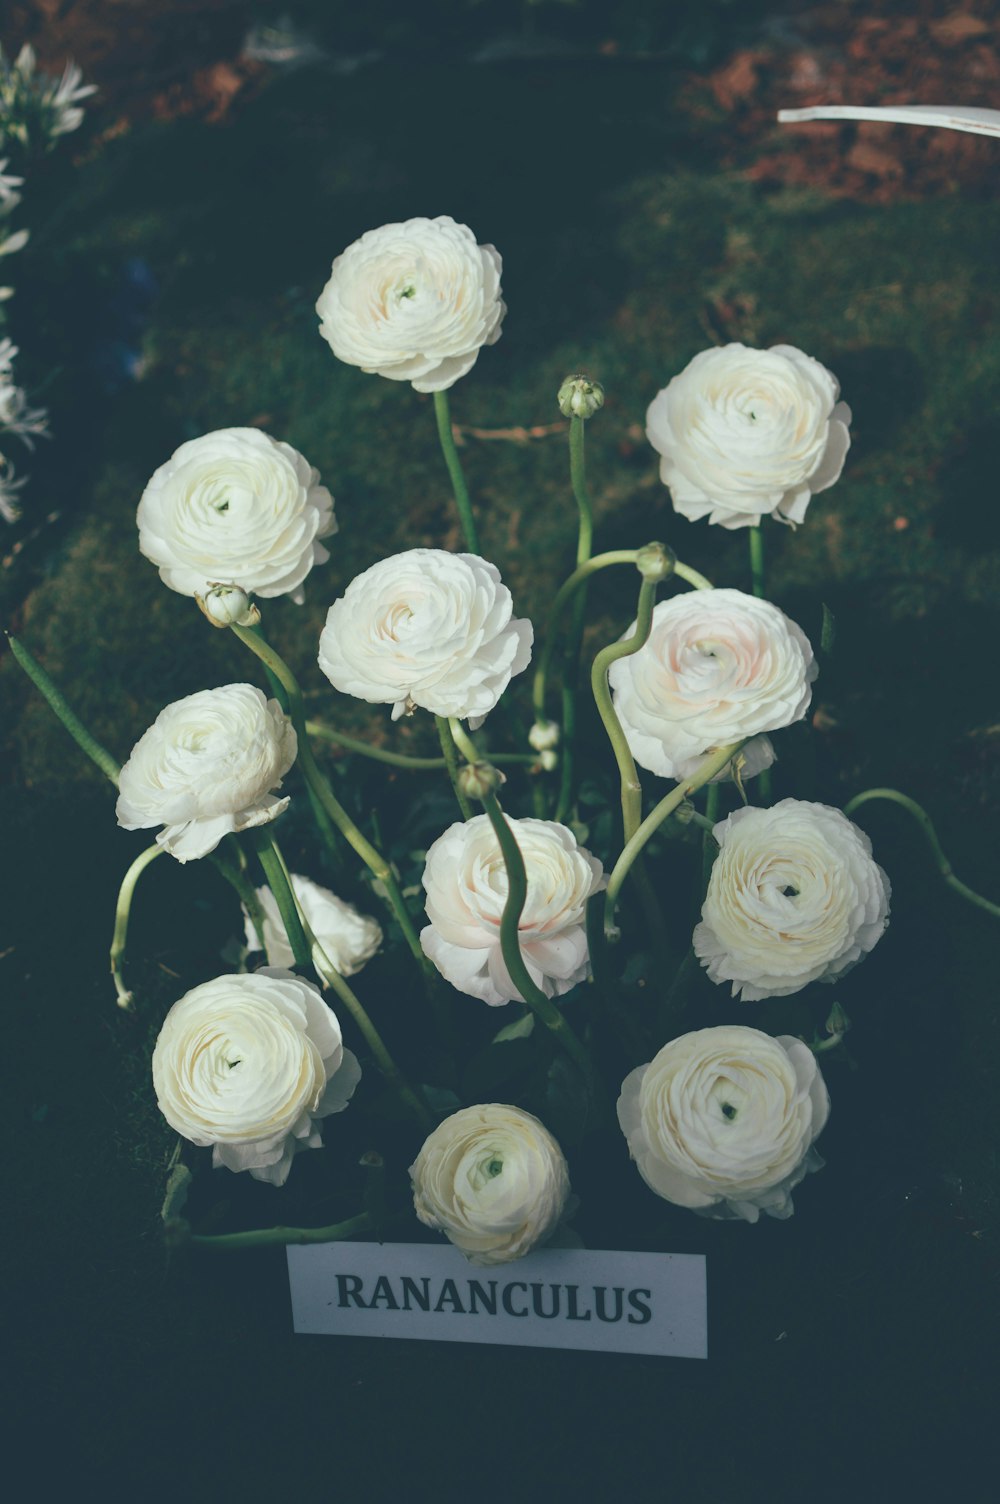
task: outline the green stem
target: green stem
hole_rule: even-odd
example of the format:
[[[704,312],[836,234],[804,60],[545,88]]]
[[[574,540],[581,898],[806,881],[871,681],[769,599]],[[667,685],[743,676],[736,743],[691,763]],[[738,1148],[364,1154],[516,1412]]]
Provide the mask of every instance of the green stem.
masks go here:
[[[715,588],[707,578],[689,566],[685,565],[679,561],[675,561],[673,572],[680,578],[697,589],[703,590]]]
[[[458,783],[458,753],[447,718],[435,714],[435,721],[447,771],[462,815],[462,819],[466,821],[472,817],[472,808],[468,799],[462,791]]]
[[[415,771],[444,770],[447,766],[445,756],[417,756],[393,752],[350,737],[316,720],[307,720],[306,727],[309,736],[336,745],[342,746],[349,751],[394,766]],[[491,754],[491,761],[497,765],[534,765],[538,759],[536,753],[524,754]]]
[[[545,709],[546,688],[556,644],[557,631],[563,611],[577,589],[594,573],[601,569],[618,564],[635,564],[638,550],[616,550],[592,557],[576,568],[559,589],[548,612],[543,635],[543,647],[536,666],[533,684],[533,707],[537,720],[547,720]]]
[[[626,842],[633,835],[641,817],[641,787],[635,763],[626,737],[614,709],[607,673],[613,663],[638,652],[648,639],[651,627],[657,581],[643,579],[640,589],[635,629],[631,636],[603,648],[595,657],[591,677],[593,695],[619,768],[624,832]]]
[[[366,838],[337,799],[317,764],[309,740],[301,690],[295,677],[286,663],[258,632],[235,625],[230,628],[278,678],[288,695],[289,712],[298,737],[298,763],[306,780],[337,828],[383,887],[411,952],[426,976],[433,968],[423,953],[410,915],[389,862]]]
[[[120,770],[119,764],[93,737],[78,719],[59,690],[41,666],[14,636],[7,634],[13,656],[46,700],[60,721],[82,750],[117,788]]]
[[[500,925],[501,950],[508,972],[523,1001],[554,1035],[579,1068],[592,1091],[597,1087],[597,1079],[593,1064],[587,1051],[559,1009],[532,980],[523,959],[519,933],[519,921],[527,898],[527,875],[520,847],[495,795],[488,792],[483,802],[501,850],[507,875],[508,890]]]
[[[148,865],[165,850],[155,843],[143,851],[130,865],[121,884],[116,905],[113,936],[110,949],[110,967],[117,997],[118,1006],[127,1010],[133,1008],[133,994],[124,986],[123,971],[132,898],[138,880]]]
[[[460,522],[467,546],[471,553],[477,555],[481,553],[475,521],[460,459],[455,445],[451,422],[448,393],[443,390],[434,392],[434,407],[440,444],[449,473]]]
[[[719,783],[712,782],[707,785],[705,819],[708,827],[703,827],[703,834],[699,885],[696,908],[700,912],[718,850],[718,845],[712,833],[712,829],[718,818],[721,788]]]
[[[209,860],[234,889],[248,915],[261,947],[267,956],[268,963],[272,964],[266,945],[264,912],[254,886],[245,873],[245,859],[236,837],[228,837],[226,843],[237,855],[237,865],[232,864],[219,849],[209,854]]]
[[[555,817],[557,821],[564,821],[572,808],[574,797],[577,681],[586,610],[587,583],[585,578],[575,595],[570,628],[564,649],[562,668],[562,731],[560,751],[560,788]],[[571,418],[569,438],[571,483],[578,510],[577,568],[587,563],[591,555],[593,532],[592,506],[586,481],[585,458],[585,420],[575,416]]]
[[[210,1250],[223,1251],[265,1246],[284,1245],[315,1244],[346,1240],[363,1232],[374,1231],[374,1222],[366,1211],[342,1222],[314,1228],[276,1226],[265,1229],[255,1229],[237,1233],[209,1235],[192,1234],[186,1241],[192,1245]]]
[[[682,802],[725,767],[743,744],[742,740],[716,750],[707,756],[694,774],[679,784],[661,800],[630,836],[612,872],[605,894],[605,933],[613,933],[615,908],[627,874],[648,841],[665,819],[677,809]]]
[[[879,799],[897,804],[908,811],[918,823],[930,846],[937,869],[947,885],[964,899],[1000,919],[1000,906],[979,894],[958,879],[942,849],[932,822],[922,807],[913,799],[894,789],[888,788],[874,788],[863,792],[852,798],[844,808],[844,813],[848,818],[863,804],[872,800]]]
[[[755,597],[766,598],[764,546],[762,529],[761,525],[752,525],[749,530],[749,546],[752,582],[752,592]]]

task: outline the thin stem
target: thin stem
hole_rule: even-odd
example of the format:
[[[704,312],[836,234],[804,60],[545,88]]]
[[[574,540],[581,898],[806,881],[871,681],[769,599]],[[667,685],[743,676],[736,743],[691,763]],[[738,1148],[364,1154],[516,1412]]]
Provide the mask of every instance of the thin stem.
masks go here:
[[[762,528],[759,524],[749,527],[749,547],[752,583],[752,592],[755,597],[766,598],[764,546]]]
[[[476,763],[484,760],[484,756],[477,747],[475,743],[457,718],[448,718],[448,728],[455,745],[467,762]]]
[[[350,737],[316,720],[306,720],[306,728],[309,736],[336,745],[342,746],[349,751],[394,766],[416,771],[445,770],[448,764],[443,756],[427,757],[393,752]],[[538,762],[537,754],[506,753],[491,755],[491,761],[497,765],[532,765]]]
[[[700,911],[709,882],[713,865],[719,848],[711,829],[717,821],[720,801],[720,784],[712,781],[707,785],[705,819],[707,825],[703,829],[703,834],[699,883],[696,908]]]
[[[617,564],[635,564],[638,550],[616,550],[592,557],[577,567],[558,590],[548,614],[543,635],[543,647],[536,667],[533,684],[533,707],[537,719],[542,720],[546,719],[545,707],[546,687],[556,643],[556,634],[563,611],[577,589],[594,573],[601,569]]]
[[[564,649],[562,668],[562,733],[560,751],[560,788],[555,817],[557,821],[564,821],[573,805],[575,776],[576,703],[579,664],[586,610],[587,583],[585,579],[576,593],[572,610],[571,624]],[[593,535],[593,517],[585,470],[585,420],[574,415],[571,419],[569,438],[571,483],[579,515],[576,563],[578,568],[590,559]]]
[[[110,967],[117,997],[118,1006],[127,1010],[133,1008],[133,994],[124,986],[123,971],[132,898],[139,878],[148,865],[165,851],[163,847],[154,843],[143,851],[131,864],[122,880],[116,904],[114,928],[110,951]]]
[[[305,778],[337,828],[383,887],[411,952],[426,976],[433,968],[423,953],[410,915],[389,862],[366,838],[337,799],[317,764],[309,741],[301,689],[290,668],[258,632],[235,625],[230,628],[280,680],[288,696],[289,712],[298,737],[298,763]]]
[[[614,662],[638,652],[649,638],[657,585],[656,581],[643,579],[640,589],[635,630],[629,637],[605,647],[596,655],[592,668],[592,691],[619,768],[624,831],[626,842],[638,826],[641,815],[641,786],[631,750],[614,708],[607,673]]]
[[[458,781],[458,751],[446,717],[435,715],[435,720],[447,770],[463,819],[467,822],[472,816],[472,806],[460,787]]]
[[[253,1247],[284,1245],[315,1244],[346,1240],[360,1233],[375,1230],[373,1219],[365,1212],[342,1222],[314,1228],[277,1226],[265,1229],[255,1229],[237,1233],[208,1235],[193,1234],[184,1241],[198,1247],[218,1251],[235,1250]]]
[[[743,745],[741,741],[716,750],[707,756],[694,774],[679,784],[660,801],[629,838],[612,872],[605,895],[605,930],[612,934],[615,909],[624,881],[630,869],[648,841],[663,822],[687,798],[724,768]]]
[[[852,798],[844,808],[844,814],[849,817],[863,804],[876,799],[892,802],[907,810],[919,824],[930,846],[937,869],[947,885],[964,899],[1000,919],[1000,906],[979,894],[958,879],[942,849],[932,822],[926,812],[915,800],[894,789],[888,788],[874,788],[863,792]]]
[[[457,449],[455,444],[451,421],[448,393],[444,390],[434,392],[434,407],[440,444],[449,473],[460,522],[467,546],[470,552],[477,555],[481,552],[469,495]]]
[[[675,561],[673,573],[695,588],[702,590],[715,588],[707,578],[692,568],[679,561]]]
[[[527,877],[522,852],[494,793],[488,793],[483,802],[501,850],[507,875],[508,890],[500,925],[501,950],[509,974],[523,1001],[554,1035],[580,1069],[593,1092],[597,1084],[596,1073],[588,1052],[558,1008],[533,981],[524,962],[520,944],[519,923],[527,895]]]
[[[209,860],[234,889],[248,915],[257,938],[271,965],[272,959],[267,949],[264,913],[256,889],[245,873],[245,858],[236,838],[230,836],[225,844],[236,853],[237,865],[232,864],[219,849],[209,855]]]
[[[119,765],[107,750],[98,743],[82,724],[40,664],[14,636],[7,634],[13,656],[46,700],[60,721],[82,750],[117,788],[120,770]]]

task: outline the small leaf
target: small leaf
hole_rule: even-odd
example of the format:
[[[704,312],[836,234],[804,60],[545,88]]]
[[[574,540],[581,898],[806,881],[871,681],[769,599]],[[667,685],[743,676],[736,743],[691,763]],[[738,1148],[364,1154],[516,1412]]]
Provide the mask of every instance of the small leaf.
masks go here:
[[[516,1039],[530,1037],[534,1029],[535,1017],[533,1013],[527,1011],[522,1017],[507,1025],[498,1032],[492,1039],[494,1044]]]
[[[836,624],[834,614],[825,602],[822,602],[822,623],[820,644],[822,652],[828,656],[833,655],[836,637]]]
[[[163,1223],[170,1223],[178,1220],[186,1202],[193,1176],[189,1168],[179,1161],[171,1171],[166,1184],[164,1198],[160,1213]]]
[[[457,1094],[449,1088],[426,1085],[422,1085],[420,1091],[432,1113],[442,1118],[449,1116],[461,1107],[461,1101]]]

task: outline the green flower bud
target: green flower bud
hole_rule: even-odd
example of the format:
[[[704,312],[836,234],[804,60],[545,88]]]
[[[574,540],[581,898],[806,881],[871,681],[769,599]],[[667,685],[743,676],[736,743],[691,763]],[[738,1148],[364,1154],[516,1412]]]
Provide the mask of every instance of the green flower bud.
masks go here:
[[[644,546],[637,551],[636,566],[645,581],[663,581],[673,572],[676,562],[676,556],[670,547],[660,542],[654,542]]]
[[[559,390],[558,397],[559,407],[564,416],[585,419],[592,417],[604,405],[604,390],[600,383],[590,380],[586,375],[578,374],[566,378]]]
[[[479,800],[483,800],[502,785],[505,780],[504,775],[496,768],[485,761],[463,766],[458,772],[457,777],[458,787],[467,798]]]
[[[252,626],[260,622],[260,612],[243,589],[235,585],[213,584],[205,597],[195,596],[199,608],[213,626],[227,628],[233,625]]]

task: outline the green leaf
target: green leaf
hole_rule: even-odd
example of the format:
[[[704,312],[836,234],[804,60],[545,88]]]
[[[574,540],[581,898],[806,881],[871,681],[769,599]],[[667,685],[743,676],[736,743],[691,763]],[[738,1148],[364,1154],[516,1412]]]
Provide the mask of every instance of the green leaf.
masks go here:
[[[507,1025],[498,1032],[493,1038],[493,1044],[521,1038],[528,1038],[532,1034],[535,1023],[534,1013],[526,1012],[522,1017]]]
[[[443,1119],[458,1110],[461,1106],[461,1100],[455,1092],[448,1088],[425,1085],[421,1085],[420,1091],[432,1113]]]
[[[188,1167],[179,1161],[171,1171],[166,1184],[164,1198],[160,1213],[163,1223],[170,1223],[179,1219],[184,1208],[193,1178],[192,1173]]]

